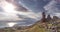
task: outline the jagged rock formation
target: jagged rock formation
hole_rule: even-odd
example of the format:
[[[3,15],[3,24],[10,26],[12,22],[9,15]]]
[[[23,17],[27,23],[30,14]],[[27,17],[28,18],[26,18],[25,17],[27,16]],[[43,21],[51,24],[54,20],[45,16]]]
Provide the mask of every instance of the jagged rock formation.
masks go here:
[[[52,19],[49,14],[47,17],[48,22],[49,21]]]
[[[60,19],[56,16],[53,16],[53,19],[54,21]]]
[[[44,11],[42,14],[42,19],[41,20],[42,22],[46,22],[46,17],[45,19],[46,16]]]

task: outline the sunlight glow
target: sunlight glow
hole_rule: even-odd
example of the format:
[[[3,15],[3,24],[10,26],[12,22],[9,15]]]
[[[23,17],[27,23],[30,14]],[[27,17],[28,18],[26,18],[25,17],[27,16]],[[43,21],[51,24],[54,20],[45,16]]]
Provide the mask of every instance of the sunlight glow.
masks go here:
[[[8,2],[5,0],[1,1],[3,0],[1,0],[0,5],[3,9],[4,13],[3,11],[3,15],[7,16],[5,17],[6,19],[2,18],[5,20],[8,19],[15,20],[23,20],[23,19],[18,17],[21,17],[16,14],[23,15],[30,18],[37,19],[38,18],[40,14],[38,16],[37,13],[32,12],[32,10],[29,10],[29,12],[25,12],[17,11],[15,9],[16,7],[17,6],[12,3]]]
[[[8,26],[11,27],[12,27],[16,24],[18,23],[8,23]]]
[[[13,4],[6,1],[2,1],[1,4],[1,5],[5,12],[10,13],[17,13],[15,10],[15,6]]]

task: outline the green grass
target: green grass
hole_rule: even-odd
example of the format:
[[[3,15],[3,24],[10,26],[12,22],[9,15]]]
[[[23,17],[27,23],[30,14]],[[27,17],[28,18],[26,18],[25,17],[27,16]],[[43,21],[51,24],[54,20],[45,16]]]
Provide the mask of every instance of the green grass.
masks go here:
[[[42,27],[44,26],[36,25],[30,29],[26,30],[29,32],[47,32],[45,28]]]

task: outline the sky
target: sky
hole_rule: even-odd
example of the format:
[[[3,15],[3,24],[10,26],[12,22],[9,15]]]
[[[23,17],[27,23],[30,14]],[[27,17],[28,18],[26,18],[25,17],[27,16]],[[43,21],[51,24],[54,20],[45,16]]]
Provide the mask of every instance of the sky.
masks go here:
[[[2,24],[5,20],[5,22],[7,21],[13,21],[14,23],[14,20],[16,24],[17,23],[20,21],[21,22],[22,21],[21,25],[23,25],[21,26],[25,25],[29,24],[28,25],[30,24],[34,24],[36,21],[41,20],[42,16],[42,12],[46,12],[47,15],[50,14],[52,18],[54,16],[60,17],[59,13],[60,15],[60,4],[59,0],[0,0],[0,20],[2,26],[4,27],[5,26],[3,25],[8,26],[6,23],[4,24]]]
[[[60,14],[60,0],[20,0],[21,3],[33,11],[33,12],[37,13],[44,12],[42,11],[46,12],[46,13],[51,15],[51,17],[54,16],[60,17],[59,12]]]

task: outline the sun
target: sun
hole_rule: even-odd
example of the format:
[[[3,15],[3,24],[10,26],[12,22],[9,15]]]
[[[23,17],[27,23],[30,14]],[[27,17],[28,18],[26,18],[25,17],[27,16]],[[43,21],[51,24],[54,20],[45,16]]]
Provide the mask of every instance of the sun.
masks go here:
[[[8,26],[11,27],[12,27],[16,24],[18,23],[8,23]]]
[[[15,9],[15,5],[6,1],[3,1],[2,3],[2,7],[5,12],[10,13],[16,13]]]

